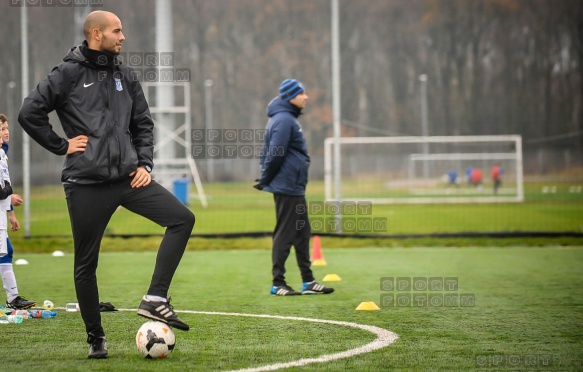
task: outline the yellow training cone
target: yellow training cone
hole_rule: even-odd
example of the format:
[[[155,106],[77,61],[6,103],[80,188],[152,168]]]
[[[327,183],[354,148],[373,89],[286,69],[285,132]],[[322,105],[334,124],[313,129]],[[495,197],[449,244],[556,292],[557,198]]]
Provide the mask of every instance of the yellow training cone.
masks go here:
[[[323,279],[324,282],[328,282],[341,281],[341,278],[336,274],[327,274]]]
[[[363,302],[355,309],[358,310],[380,310],[380,308],[373,302]]]

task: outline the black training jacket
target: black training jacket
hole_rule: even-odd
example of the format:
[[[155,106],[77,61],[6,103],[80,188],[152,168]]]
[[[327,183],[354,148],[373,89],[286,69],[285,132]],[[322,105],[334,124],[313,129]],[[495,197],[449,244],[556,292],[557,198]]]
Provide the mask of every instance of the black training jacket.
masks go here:
[[[67,139],[86,134],[89,140],[85,151],[67,155],[64,163],[61,180],[66,183],[90,184],[115,182],[127,177],[140,166],[145,165],[153,167],[153,122],[141,86],[132,69],[118,61],[115,55],[88,49],[86,41],[82,45],[72,48],[64,58],[64,62],[56,66],[51,72],[24,100],[18,120],[23,129],[37,142],[52,153],[59,155],[66,155],[68,147]],[[48,114],[55,109],[67,138],[60,137],[49,122]]]

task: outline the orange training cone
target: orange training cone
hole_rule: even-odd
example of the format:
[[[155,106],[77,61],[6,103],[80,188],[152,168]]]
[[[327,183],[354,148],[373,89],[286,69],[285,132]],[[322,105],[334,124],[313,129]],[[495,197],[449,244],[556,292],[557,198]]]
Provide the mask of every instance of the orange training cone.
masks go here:
[[[311,259],[313,267],[314,266],[325,266],[327,265],[326,261],[325,261],[322,253],[320,241],[320,237],[316,235],[313,239],[312,255]]]

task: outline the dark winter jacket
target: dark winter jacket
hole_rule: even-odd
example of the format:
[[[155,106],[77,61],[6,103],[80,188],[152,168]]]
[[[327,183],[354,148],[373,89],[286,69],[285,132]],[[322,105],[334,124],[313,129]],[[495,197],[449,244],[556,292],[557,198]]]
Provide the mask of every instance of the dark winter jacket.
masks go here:
[[[263,190],[276,194],[299,196],[305,195],[305,191],[308,180],[308,171],[310,163],[310,158],[307,151],[307,145],[300,125],[297,119],[301,113],[301,109],[277,97],[270,102],[267,107],[267,114],[269,118],[266,127],[266,131],[260,161],[262,174],[259,183]]]
[[[89,138],[85,151],[67,155],[64,164],[61,180],[66,183],[92,184],[113,182],[126,178],[141,165],[153,166],[153,121],[140,84],[133,70],[120,62],[113,54],[91,50],[85,41],[82,45],[72,48],[64,58],[64,62],[56,66],[46,78],[40,82],[24,101],[19,116],[19,123],[28,134],[43,147],[57,155],[65,155],[68,148],[68,140],[57,135],[49,121],[48,115],[51,111],[56,110],[67,139],[86,134]]]

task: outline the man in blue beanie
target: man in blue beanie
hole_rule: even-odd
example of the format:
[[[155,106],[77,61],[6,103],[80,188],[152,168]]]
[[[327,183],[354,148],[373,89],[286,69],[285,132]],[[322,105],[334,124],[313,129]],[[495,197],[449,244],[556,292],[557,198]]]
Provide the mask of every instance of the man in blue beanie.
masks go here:
[[[261,175],[255,188],[273,193],[274,197],[277,221],[273,235],[272,258],[272,269],[273,281],[270,293],[277,296],[285,296],[305,294],[328,294],[333,292],[334,288],[328,288],[316,282],[311,269],[309,246],[311,233],[305,196],[310,160],[307,150],[307,145],[298,119],[309,98],[301,82],[295,79],[285,79],[279,87],[279,96],[275,97],[267,106],[268,119],[260,161]],[[290,253],[293,244],[303,283],[301,292],[294,291],[285,281],[285,263]]]

